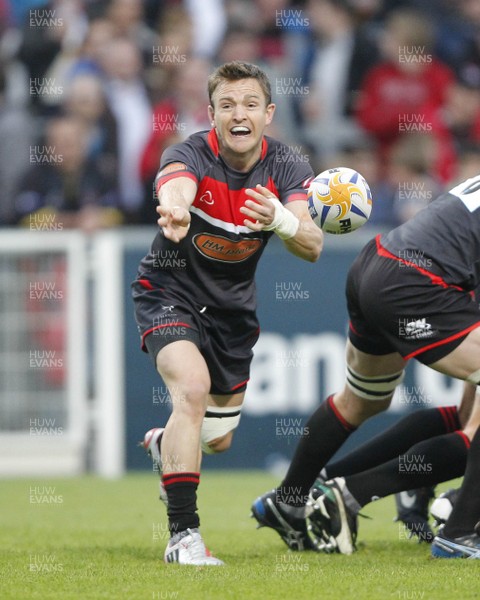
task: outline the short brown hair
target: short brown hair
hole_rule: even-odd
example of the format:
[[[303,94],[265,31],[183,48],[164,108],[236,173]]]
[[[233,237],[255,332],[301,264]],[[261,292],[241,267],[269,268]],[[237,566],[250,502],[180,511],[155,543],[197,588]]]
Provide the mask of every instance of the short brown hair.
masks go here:
[[[256,65],[240,61],[233,61],[220,66],[212,73],[208,79],[208,93],[210,102],[213,106],[212,96],[218,85],[224,81],[235,81],[252,78],[258,81],[267,101],[267,105],[271,103],[271,87],[270,82],[265,72]]]

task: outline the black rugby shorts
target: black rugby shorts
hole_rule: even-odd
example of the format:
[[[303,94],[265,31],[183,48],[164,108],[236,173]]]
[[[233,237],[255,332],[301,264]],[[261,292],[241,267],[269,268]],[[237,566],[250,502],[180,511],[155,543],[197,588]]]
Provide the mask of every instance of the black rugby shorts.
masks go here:
[[[136,321],[141,339],[142,350],[149,353],[155,365],[158,352],[167,344],[180,340],[188,340],[195,344],[204,358],[208,367],[211,380],[210,394],[231,394],[245,391],[249,378],[250,366],[253,355],[253,348],[259,337],[259,324],[254,312],[226,310],[198,305],[171,288],[167,290],[157,288],[147,279],[140,279],[133,282],[132,287]]]
[[[446,283],[438,272],[433,272],[423,266],[393,255],[381,246],[380,235],[367,244],[357,257],[349,271],[346,287],[347,305],[350,319],[349,340],[359,351],[374,355],[382,355],[397,352],[405,359],[415,358],[426,365],[436,362],[454,350],[473,329],[480,326],[480,309],[472,293],[457,286]],[[438,270],[426,257],[425,266]]]

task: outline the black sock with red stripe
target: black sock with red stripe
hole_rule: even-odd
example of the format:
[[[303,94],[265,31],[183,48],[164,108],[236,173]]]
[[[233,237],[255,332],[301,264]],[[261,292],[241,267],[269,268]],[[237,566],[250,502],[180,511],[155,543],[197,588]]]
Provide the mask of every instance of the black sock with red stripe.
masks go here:
[[[168,504],[167,513],[169,521],[169,531],[172,536],[189,528],[199,528],[199,515],[197,514],[196,493],[199,483],[200,473],[196,472],[174,472],[172,473],[163,474],[162,479],[168,498]]]
[[[469,445],[469,441],[463,432],[459,431],[428,439],[416,444],[405,453],[379,466],[345,478],[347,488],[362,507],[376,498],[381,498],[399,492],[434,485],[461,476],[465,470]]]
[[[355,429],[340,414],[334,404],[332,395],[327,398],[313,414],[306,423],[307,434],[302,437],[297,447],[288,471],[278,490],[278,497],[282,502],[294,506],[302,506],[306,502],[309,491],[320,471],[331,457],[336,452]]]
[[[479,427],[472,441],[468,454],[467,465],[464,478],[461,489],[454,506],[451,514],[442,533],[450,539],[466,535],[472,534],[477,523],[480,522],[480,495],[479,491],[480,473],[480,429]]]
[[[423,440],[433,437],[456,431],[461,428],[456,406],[423,409],[415,411],[400,420],[384,432],[378,435],[341,459],[327,465],[325,474],[329,478],[351,475],[367,470],[396,457],[405,452],[415,444]]]

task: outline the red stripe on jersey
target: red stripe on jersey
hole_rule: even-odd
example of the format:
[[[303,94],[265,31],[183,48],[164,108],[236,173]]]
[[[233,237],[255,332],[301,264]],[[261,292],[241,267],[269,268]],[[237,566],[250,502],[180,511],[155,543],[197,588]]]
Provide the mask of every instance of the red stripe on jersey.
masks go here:
[[[465,291],[464,289],[458,286],[452,284],[448,284],[442,277],[435,274],[427,270],[420,267],[414,263],[401,258],[394,255],[381,245],[380,239],[380,235],[377,235],[375,239],[376,239],[377,249],[377,253],[381,256],[395,260],[410,267],[415,268],[420,273],[429,277],[434,285],[438,285],[444,288],[453,288],[461,291]]]
[[[219,146],[218,137],[215,129],[214,128],[210,130],[207,136],[207,141],[215,156],[218,157],[219,153]],[[267,153],[268,148],[268,144],[264,136],[262,140],[261,154],[260,159],[263,160]]]
[[[287,202],[300,201],[306,201],[307,199],[307,194],[305,193],[301,193],[297,192],[290,195],[286,198]]]
[[[461,337],[465,336],[471,331],[475,329],[480,326],[480,321],[467,328],[449,337],[426,346],[416,350],[408,355],[403,357],[406,361],[414,357],[436,347],[440,346],[455,340]]]
[[[143,287],[149,290],[153,290],[154,288],[150,281],[146,279],[137,279],[138,283]]]
[[[161,177],[157,178],[156,183],[156,193],[158,198],[158,196],[161,185],[173,179],[180,177],[185,177],[191,179],[196,183],[198,183],[197,177],[192,173],[184,170],[182,171],[174,172]]]
[[[218,138],[216,132],[216,131],[213,127],[208,134],[207,137],[207,142],[216,157],[218,157],[219,153],[219,149]]]
[[[245,193],[245,188],[237,190],[229,189],[227,183],[216,180],[206,175],[202,180],[198,189],[193,205],[204,212],[211,217],[238,226],[243,226],[246,217],[239,211],[240,207],[244,206],[245,202],[249,197]],[[273,182],[270,177],[266,186],[273,194],[278,195],[278,192]]]

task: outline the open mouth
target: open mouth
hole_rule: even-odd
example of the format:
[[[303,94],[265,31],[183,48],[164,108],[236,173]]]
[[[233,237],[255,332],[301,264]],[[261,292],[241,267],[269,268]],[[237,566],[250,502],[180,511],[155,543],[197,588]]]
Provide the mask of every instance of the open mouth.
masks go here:
[[[234,137],[239,138],[245,137],[251,134],[251,130],[248,127],[244,126],[236,126],[232,128],[231,127],[230,132]]]

